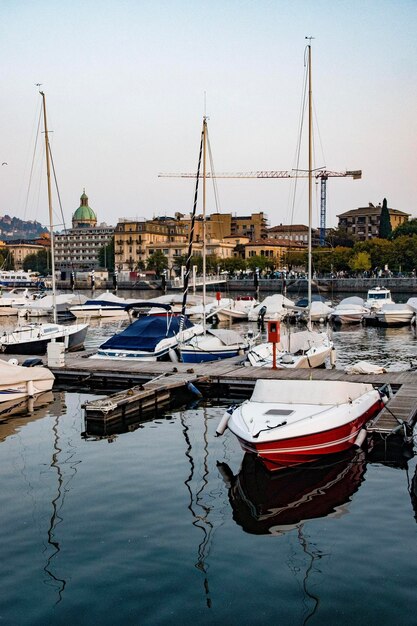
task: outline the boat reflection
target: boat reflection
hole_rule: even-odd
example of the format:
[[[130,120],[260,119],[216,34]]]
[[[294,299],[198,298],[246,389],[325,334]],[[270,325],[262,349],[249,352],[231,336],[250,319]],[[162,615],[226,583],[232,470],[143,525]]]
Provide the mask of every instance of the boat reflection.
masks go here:
[[[51,390],[50,391],[40,394],[33,398],[26,397],[18,401],[5,402],[1,404],[0,415],[0,442],[4,441],[9,437],[15,434],[22,427],[31,421],[35,421],[45,416],[46,410],[50,410],[50,406],[54,399],[54,394]]]
[[[280,535],[299,526],[304,521],[332,515],[342,515],[345,511],[345,507],[364,479],[366,468],[365,453],[361,450],[351,449],[342,454],[338,454],[321,461],[284,469],[276,473],[267,472],[255,455],[246,452],[239,472],[235,477],[227,464],[219,463],[218,467],[229,489],[229,498],[233,511],[233,519],[246,532],[254,534],[267,534]]]

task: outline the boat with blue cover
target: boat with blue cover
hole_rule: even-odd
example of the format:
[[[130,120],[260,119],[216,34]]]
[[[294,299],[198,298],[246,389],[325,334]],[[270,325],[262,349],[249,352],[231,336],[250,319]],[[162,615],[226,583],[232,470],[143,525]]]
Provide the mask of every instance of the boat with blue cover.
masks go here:
[[[139,318],[121,332],[113,336],[100,346],[93,358],[121,360],[128,360],[132,359],[148,361],[153,361],[171,358],[176,361],[175,349],[179,343],[183,344],[190,340],[196,335],[203,332],[202,326],[194,324],[187,318],[181,322],[181,318],[172,313],[171,306],[153,302],[130,304],[128,310],[139,310],[145,307],[149,310],[157,307],[161,309],[161,315],[149,314],[139,314]]]

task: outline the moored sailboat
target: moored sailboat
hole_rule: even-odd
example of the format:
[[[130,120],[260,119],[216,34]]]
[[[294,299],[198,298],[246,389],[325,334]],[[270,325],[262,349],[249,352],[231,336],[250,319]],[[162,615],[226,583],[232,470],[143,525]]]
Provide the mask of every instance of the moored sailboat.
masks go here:
[[[82,349],[88,328],[88,324],[63,325],[57,323],[56,280],[55,272],[54,239],[50,163],[50,148],[47,121],[45,94],[41,91],[44,126],[47,180],[51,254],[52,292],[52,301],[53,323],[30,324],[19,326],[13,331],[4,333],[0,338],[0,349],[5,352],[19,354],[41,354],[45,352],[48,344],[52,341],[61,342],[66,350],[77,350]]]
[[[278,347],[278,354],[274,363],[273,356],[273,348],[270,342],[263,343],[250,348],[248,358],[250,364],[257,367],[296,368],[314,368],[324,366],[329,358],[334,364],[336,356],[333,342],[327,332],[313,330],[311,322],[312,288],[312,170],[312,95],[311,72],[311,50],[309,45],[308,50],[309,110],[308,158],[308,283],[307,310],[306,314],[308,332],[301,331],[288,334],[288,340],[285,346],[282,342]],[[277,313],[275,317],[269,319],[278,320],[283,319],[283,315]],[[282,302],[281,306],[285,310],[286,303]],[[279,296],[270,296],[274,298]]]

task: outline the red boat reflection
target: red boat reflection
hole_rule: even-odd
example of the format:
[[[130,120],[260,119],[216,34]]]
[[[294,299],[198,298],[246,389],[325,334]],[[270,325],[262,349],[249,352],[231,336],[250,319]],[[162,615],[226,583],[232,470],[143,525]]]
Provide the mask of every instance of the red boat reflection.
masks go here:
[[[365,452],[351,449],[344,453],[332,456],[320,461],[283,469],[275,473],[269,473],[255,455],[249,453],[245,454],[239,473],[234,476],[227,464],[217,464],[229,489],[229,497],[233,510],[234,519],[246,532],[256,534],[280,534],[292,529],[304,521],[332,515],[342,515],[345,511],[345,507],[364,479],[366,468]]]

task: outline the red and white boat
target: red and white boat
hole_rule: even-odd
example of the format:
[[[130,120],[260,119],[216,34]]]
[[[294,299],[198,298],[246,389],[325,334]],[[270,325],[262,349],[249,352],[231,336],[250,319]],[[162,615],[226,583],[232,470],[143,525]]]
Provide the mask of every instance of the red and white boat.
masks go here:
[[[256,454],[271,472],[286,466],[309,462],[329,454],[337,453],[348,449],[354,445],[363,426],[382,409],[387,398],[382,392],[369,384],[338,381],[304,380],[280,380],[258,379],[251,398],[236,408],[229,409],[223,417],[217,429],[217,434],[222,434],[227,427],[236,435],[243,449]]]

